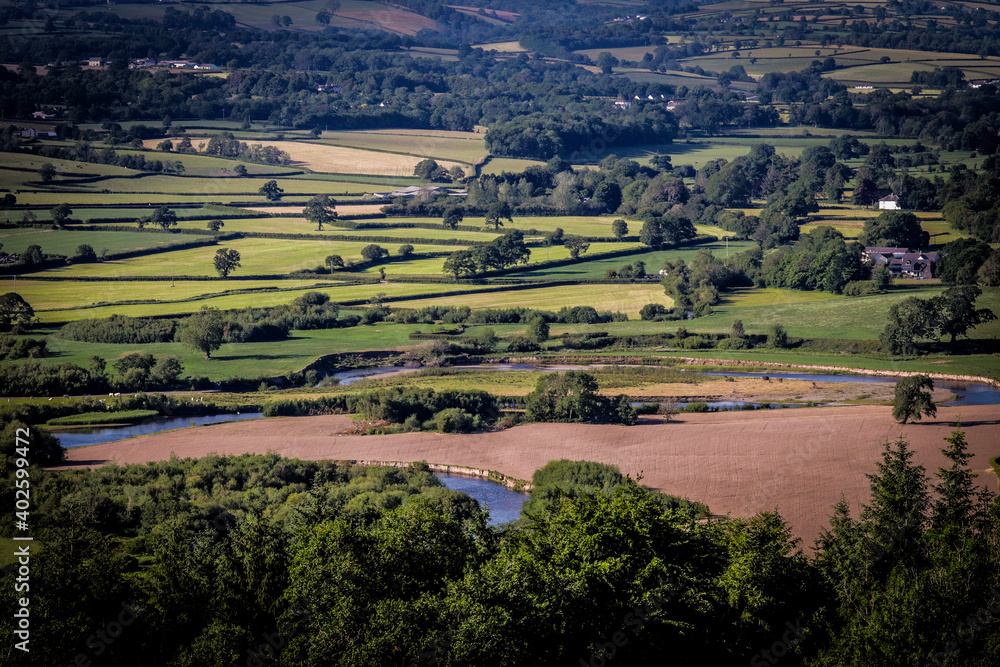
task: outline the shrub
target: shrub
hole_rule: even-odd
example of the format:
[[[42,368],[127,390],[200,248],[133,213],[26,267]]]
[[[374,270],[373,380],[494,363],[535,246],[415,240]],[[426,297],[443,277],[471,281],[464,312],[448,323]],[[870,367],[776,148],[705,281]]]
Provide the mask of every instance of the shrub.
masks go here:
[[[473,416],[467,412],[459,408],[448,408],[435,414],[431,422],[435,426],[436,430],[446,433],[456,433],[467,432],[473,429]]]
[[[141,344],[173,341],[177,323],[170,319],[136,318],[120,315],[112,315],[107,318],[81,320],[64,325],[57,333],[58,337],[70,340],[95,343],[130,344]]]
[[[47,341],[43,339],[18,338],[11,336],[0,336],[0,359],[7,359],[11,360],[25,358],[38,358],[47,356]]]
[[[523,336],[517,336],[511,340],[508,346],[508,352],[523,353],[540,351],[541,348],[539,344],[532,340]]]
[[[850,297],[856,297],[876,294],[880,291],[876,286],[874,281],[868,280],[866,281],[853,281],[846,284],[843,289],[843,295]]]

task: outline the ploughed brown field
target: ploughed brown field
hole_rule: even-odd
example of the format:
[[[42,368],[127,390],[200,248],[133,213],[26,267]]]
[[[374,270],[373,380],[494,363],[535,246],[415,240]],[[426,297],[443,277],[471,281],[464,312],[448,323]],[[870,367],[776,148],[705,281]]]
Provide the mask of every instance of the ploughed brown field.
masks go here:
[[[746,516],[777,507],[808,547],[827,524],[834,503],[843,495],[856,515],[860,503],[868,501],[867,473],[874,473],[884,443],[902,437],[910,442],[916,460],[932,474],[946,462],[939,452],[947,436],[962,422],[981,484],[996,493],[997,479],[989,467],[989,459],[1000,454],[1000,408],[996,406],[941,407],[936,418],[902,426],[891,418],[891,408],[881,406],[786,409],[774,411],[683,414],[672,424],[650,416],[633,427],[565,424],[529,424],[498,432],[466,435],[423,433],[380,436],[338,435],[353,425],[350,416],[276,418],[205,426],[68,450],[69,465],[129,464],[169,458],[172,453],[182,458],[218,454],[268,453],[305,459],[356,459],[442,463],[492,469],[517,478],[530,479],[535,469],[556,458],[582,459],[617,464],[625,474],[641,475],[644,486],[706,502],[714,513]]]

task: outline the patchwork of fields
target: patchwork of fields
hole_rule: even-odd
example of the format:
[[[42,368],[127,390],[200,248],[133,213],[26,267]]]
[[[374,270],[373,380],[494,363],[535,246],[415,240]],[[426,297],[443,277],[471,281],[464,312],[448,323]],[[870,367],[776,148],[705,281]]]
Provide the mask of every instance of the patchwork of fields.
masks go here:
[[[320,291],[336,302],[363,308],[369,299],[387,299],[392,308],[421,308],[425,306],[526,307],[548,310],[579,306],[626,313],[630,321],[590,325],[557,325],[553,333],[581,334],[599,331],[627,335],[677,330],[678,323],[639,322],[638,311],[647,304],[674,305],[657,281],[606,285],[608,273],[641,262],[652,275],[669,260],[691,261],[703,249],[722,259],[753,247],[752,241],[709,241],[687,247],[651,250],[636,241],[642,221],[626,216],[628,238],[611,242],[613,216],[519,216],[499,230],[485,228],[484,217],[467,216],[459,229],[445,228],[438,217],[382,218],[383,202],[365,197],[418,182],[412,176],[414,164],[429,156],[445,167],[457,165],[469,170],[487,158],[482,133],[398,129],[322,132],[317,139],[299,131],[303,141],[272,141],[251,129],[243,140],[274,146],[291,154],[291,166],[247,164],[247,177],[236,176],[237,160],[194,153],[163,152],[150,140],[143,151],[127,150],[175,166],[171,172],[152,174],[117,167],[15,154],[6,155],[0,168],[0,187],[17,193],[17,207],[4,213],[9,221],[28,220],[0,231],[5,252],[20,253],[35,244],[46,254],[71,257],[85,244],[108,261],[58,265],[17,278],[17,291],[34,306],[43,325],[125,313],[136,316],[180,316],[209,306],[227,310],[285,304],[310,291]],[[872,339],[882,328],[881,319],[868,317],[917,292],[910,290],[858,301],[823,293],[750,290],[728,293],[712,315],[685,324],[690,330],[724,334],[738,317],[750,333],[765,333],[774,324],[783,324],[791,336]],[[219,352],[218,363],[206,364],[176,344],[168,349],[184,358],[185,369],[215,377],[237,375],[260,352],[260,372],[286,372],[300,368],[324,353],[356,351],[377,343],[393,348],[415,345],[395,324],[369,340],[362,331],[301,332],[279,356],[239,345]],[[812,146],[825,146],[839,131],[818,129],[812,137],[795,128],[772,128],[741,137],[738,130],[722,136],[636,148],[612,147],[605,151],[646,164],[657,153],[669,154],[676,166],[744,156],[750,145],[767,142],[791,157]],[[528,262],[506,273],[498,284],[455,283],[443,268],[451,252],[491,241],[508,228],[522,229],[531,252]],[[875,212],[844,205],[825,205],[802,224],[802,233],[828,224],[853,240]],[[350,218],[318,229],[302,215],[307,199],[322,193],[336,199],[338,213]],[[547,245],[544,237],[557,229],[590,239],[589,248],[575,261],[565,245]],[[164,204],[177,215],[178,225],[170,230],[138,229],[138,220]],[[919,214],[937,246],[959,237],[939,214]],[[226,278],[218,277],[212,260],[220,247],[239,251],[242,265]],[[85,360],[86,345],[52,338],[53,360]],[[492,157],[482,169],[486,174],[521,170],[540,161]],[[65,203],[71,207],[70,222],[61,230],[46,224],[51,206]],[[374,242],[390,254],[382,262],[364,262],[361,251]],[[190,131],[196,147],[224,126],[201,122],[203,129]],[[279,202],[268,201],[259,188],[273,178],[284,192]],[[976,162],[969,152],[944,153],[941,163]],[[45,161],[56,166],[56,178],[44,183],[37,172]],[[731,233],[715,226],[700,226],[697,233],[722,239]],[[339,255],[349,266],[331,274],[325,261]],[[112,345],[104,352],[113,360],[129,350]],[[976,329],[976,337],[993,335],[995,324]],[[210,219],[224,222],[218,233],[206,229]],[[763,201],[744,211],[756,216]]]

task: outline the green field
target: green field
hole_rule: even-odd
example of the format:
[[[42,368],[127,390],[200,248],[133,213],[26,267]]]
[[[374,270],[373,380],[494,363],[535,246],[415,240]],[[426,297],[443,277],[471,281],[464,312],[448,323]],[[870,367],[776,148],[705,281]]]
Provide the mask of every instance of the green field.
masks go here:
[[[78,308],[73,309],[41,311],[37,314],[42,323],[62,322],[105,317],[115,314],[125,314],[136,317],[170,315],[183,315],[198,311],[203,307],[213,307],[221,309],[238,309],[250,307],[268,307],[286,304],[307,292],[318,291],[326,293],[335,303],[369,299],[381,293],[391,297],[406,297],[447,292],[480,290],[484,288],[472,285],[403,283],[359,284],[344,284],[318,288],[309,282],[297,290],[264,291],[242,294],[231,294],[207,298],[177,297],[170,290],[170,281],[143,282],[126,280],[125,285],[134,285],[135,292],[126,294],[120,301],[145,300],[162,300],[162,302],[121,305],[96,305],[112,301],[111,297],[104,299],[101,292],[94,293],[109,283],[98,282],[67,281],[67,293],[78,291],[81,295]],[[204,294],[245,289],[241,283],[257,281],[205,281]],[[16,290],[31,304],[34,292],[29,288],[23,290],[19,280]],[[283,283],[296,281],[273,281],[269,286],[283,287]],[[39,287],[35,293],[46,291],[47,283]],[[149,286],[143,293],[138,288]]]
[[[723,241],[671,250],[658,250],[618,257],[581,262],[564,266],[536,269],[516,273],[517,277],[528,279],[587,279],[604,278],[608,270],[621,268],[627,264],[634,264],[639,261],[645,262],[647,273],[655,275],[663,266],[667,260],[683,259],[688,262],[702,249],[710,249],[715,257],[726,258],[726,245]],[[729,242],[729,252],[734,253],[749,249],[756,244],[746,241],[737,242]],[[609,289],[620,289],[619,285]]]
[[[95,264],[81,264],[50,270],[49,275],[64,277],[86,276],[103,277],[193,275],[217,275],[212,261],[219,247],[232,248],[241,253],[242,267],[233,274],[283,274],[324,265],[326,256],[333,254],[341,255],[346,260],[361,261],[361,249],[369,244],[361,242],[312,240],[308,241],[251,238],[227,241],[220,244]],[[414,244],[416,253],[453,251],[458,247]],[[395,255],[401,244],[386,243],[382,246]]]
[[[33,228],[0,229],[0,241],[3,245],[3,252],[20,253],[33,244],[39,245],[44,253],[73,256],[80,244],[90,244],[98,255],[106,248],[110,254],[149,248],[168,248],[173,245],[198,241],[199,236],[122,231],[109,232],[65,230],[53,230]]]
[[[456,239],[487,242],[497,237],[497,233],[491,231],[471,231],[447,229],[441,225],[440,218],[407,218],[401,222],[417,222],[438,225],[439,229],[431,229],[420,227],[402,227],[359,229],[350,229],[331,225],[325,226],[321,232],[316,231],[316,225],[302,218],[288,217],[273,217],[246,219],[227,219],[221,214],[225,224],[221,232],[248,232],[314,234],[360,237],[400,237],[432,240],[445,240]],[[205,229],[207,222],[203,220],[179,221],[178,228]],[[382,223],[393,223],[392,219],[372,219],[372,221]],[[211,215],[211,211],[199,211],[200,217],[204,218],[206,214]]]
[[[77,281],[73,280],[43,281],[21,278],[17,279],[17,290],[44,318],[46,310],[76,308],[95,303],[111,303],[140,300],[185,301],[230,290],[305,290],[312,287],[329,287],[341,284],[334,276],[318,276],[312,280],[247,280],[233,281],[211,280],[185,281]],[[272,298],[261,293],[246,296],[248,305],[255,298]],[[297,294],[278,297],[285,300],[277,303],[291,301]],[[3,280],[8,287],[12,285],[12,279],[8,277]],[[196,310],[201,304],[193,303],[190,308]],[[54,314],[50,319],[63,317]]]
[[[724,295],[714,314],[691,322],[691,330],[720,333],[729,331],[734,319],[741,319],[748,333],[766,333],[773,324],[782,324],[792,336],[808,338],[840,338],[860,340],[877,339],[885,326],[889,307],[913,296],[926,299],[940,293],[944,288],[940,286],[899,288],[883,295],[852,298],[820,292],[804,292],[747,289]],[[1000,290],[988,289],[976,304],[1000,312]],[[993,322],[970,331],[971,338],[988,338],[1000,336],[1000,324]],[[789,293],[791,300],[777,298],[780,293]]]
[[[132,150],[123,150],[119,147],[112,147],[119,155],[136,154],[142,155],[148,160],[159,160],[172,163],[181,162],[184,166],[184,174],[188,176],[208,176],[212,177],[233,176],[232,171],[238,163],[243,165],[251,177],[263,175],[297,171],[294,167],[243,162],[236,159],[224,158],[192,153],[165,152],[152,150],[164,139],[154,139],[145,141],[146,147],[151,150],[142,151]],[[201,143],[196,136],[189,135],[195,144]],[[179,138],[172,138],[174,145],[178,144]]]
[[[111,362],[131,352],[149,352],[158,355],[178,355],[184,369],[184,375],[202,375],[216,381],[235,376],[251,377],[272,376],[300,370],[323,355],[340,352],[356,352],[370,349],[391,350],[414,344],[408,338],[409,333],[420,328],[419,325],[381,325],[312,331],[294,331],[289,339],[278,344],[272,342],[233,344],[224,345],[208,359],[180,343],[160,343],[153,345],[121,345],[84,343],[49,337],[49,348],[56,356],[41,361],[46,363],[69,362],[87,367],[89,355],[96,354]]]
[[[199,178],[165,175],[155,175],[142,178],[117,178],[100,181],[89,186],[82,186],[78,189],[82,192],[102,192],[106,190],[112,193],[148,193],[190,195],[253,195],[255,199],[260,198],[258,192],[260,187],[272,177],[254,177],[240,178],[235,176],[224,178]],[[356,193],[371,192],[373,188],[382,187],[371,183],[334,183],[299,179],[287,180],[277,177],[278,185],[284,190],[286,195],[329,193]]]

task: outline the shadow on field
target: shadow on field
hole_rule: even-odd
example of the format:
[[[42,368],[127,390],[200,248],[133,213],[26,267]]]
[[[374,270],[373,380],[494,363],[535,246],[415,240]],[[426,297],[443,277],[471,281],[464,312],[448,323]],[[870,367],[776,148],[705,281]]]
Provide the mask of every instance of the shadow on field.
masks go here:
[[[958,428],[962,428],[974,426],[1000,425],[1000,419],[984,420],[975,420],[969,421],[967,420],[957,419],[955,420],[927,421],[925,422],[912,422],[916,424],[924,423],[928,425],[940,425]]]

